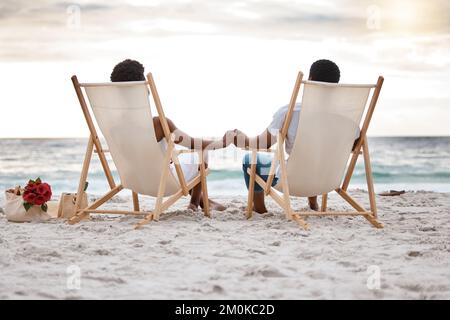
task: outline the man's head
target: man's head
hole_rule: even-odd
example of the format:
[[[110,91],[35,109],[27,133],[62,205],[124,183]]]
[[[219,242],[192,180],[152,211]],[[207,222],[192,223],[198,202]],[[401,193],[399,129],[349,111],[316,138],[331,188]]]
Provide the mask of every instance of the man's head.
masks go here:
[[[115,66],[111,74],[110,78],[112,82],[138,81],[145,81],[144,70],[144,66],[136,60],[126,59]]]
[[[340,79],[340,71],[338,66],[334,62],[324,59],[322,59],[317,61],[312,64],[310,69],[309,80],[315,81],[335,83],[338,83]]]

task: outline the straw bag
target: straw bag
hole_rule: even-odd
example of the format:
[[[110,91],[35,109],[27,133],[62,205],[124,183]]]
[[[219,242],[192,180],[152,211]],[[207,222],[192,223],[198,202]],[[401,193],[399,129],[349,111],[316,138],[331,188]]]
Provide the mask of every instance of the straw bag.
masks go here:
[[[62,193],[59,204],[58,213],[58,218],[64,218],[68,219],[74,216],[76,212],[75,211],[75,205],[77,197],[77,193]],[[87,207],[88,206],[87,193],[83,192],[81,198],[82,196],[79,209],[83,209]]]
[[[45,221],[50,219],[50,215],[43,211],[40,206],[35,205],[30,207],[27,212],[24,206],[24,199],[22,198],[21,191],[19,188],[7,190],[5,193],[6,202],[4,206],[4,212],[8,221],[15,222]]]

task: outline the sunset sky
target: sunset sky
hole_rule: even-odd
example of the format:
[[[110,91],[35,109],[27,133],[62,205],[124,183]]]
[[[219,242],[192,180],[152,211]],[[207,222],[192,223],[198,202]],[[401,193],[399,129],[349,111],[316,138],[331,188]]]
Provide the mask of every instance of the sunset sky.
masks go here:
[[[40,0],[34,1],[0,0],[0,137],[75,137],[87,135],[87,130],[69,78],[75,73],[82,82],[107,81],[114,65],[125,58],[137,59],[154,75],[166,114],[184,131],[197,136],[218,136],[228,129],[238,128],[249,134],[257,134],[267,126],[277,108],[288,103],[298,70],[307,73],[312,62],[321,58],[333,59],[341,68],[342,82],[375,82],[379,74],[385,76],[386,81],[369,133],[374,136],[403,135],[450,135],[450,2],[445,0],[421,1],[359,1],[354,0],[334,1],[323,0],[309,1],[252,0],[242,1],[202,0],[144,0],[76,1]]]

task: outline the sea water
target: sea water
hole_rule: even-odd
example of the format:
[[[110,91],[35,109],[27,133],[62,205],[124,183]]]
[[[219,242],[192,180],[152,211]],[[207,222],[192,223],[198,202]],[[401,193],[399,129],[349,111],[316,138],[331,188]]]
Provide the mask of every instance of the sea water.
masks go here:
[[[426,190],[442,192],[450,192],[450,137],[375,137],[369,139],[370,152],[376,191],[394,190]],[[0,191],[19,185],[24,186],[27,181],[38,177],[52,185],[54,195],[58,195],[63,192],[76,192],[86,147],[87,139],[0,139]],[[242,173],[242,157],[246,153],[231,146],[226,149],[214,151],[210,155],[210,174],[207,179],[210,195],[246,195],[246,190]],[[98,157],[94,154],[88,178],[89,184],[88,192],[92,194],[102,194],[108,187]],[[366,188],[363,162],[359,160],[349,188]],[[113,176],[119,181],[118,173],[113,168]],[[111,167],[115,168],[113,163],[110,159]]]

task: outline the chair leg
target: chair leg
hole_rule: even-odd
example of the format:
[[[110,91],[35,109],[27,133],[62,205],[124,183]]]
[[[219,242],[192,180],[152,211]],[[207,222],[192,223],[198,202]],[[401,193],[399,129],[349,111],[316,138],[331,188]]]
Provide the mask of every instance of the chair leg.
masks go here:
[[[132,193],[133,205],[134,211],[140,211],[139,200],[138,194],[137,193],[133,191]]]
[[[376,219],[373,215],[369,213],[360,205],[345,191],[341,189],[336,189],[336,192],[357,211],[363,213],[367,213],[361,215],[368,220],[374,227],[379,228],[383,228],[383,224]]]
[[[285,214],[287,219],[291,219],[292,217],[292,210],[290,200],[290,194],[287,177],[286,166],[284,159],[281,159],[280,162],[281,180],[283,193],[284,205]]]
[[[156,201],[154,213],[152,219],[158,221],[161,211],[161,207],[163,200],[164,195],[165,193],[166,185],[169,169],[169,164],[174,147],[173,141],[170,141],[167,149],[166,152],[164,163],[168,165],[163,165],[163,168],[160,179],[159,184],[158,192]]]
[[[297,214],[293,214],[292,217],[292,219],[298,223],[303,229],[304,227],[304,230],[309,230],[309,226],[304,219]]]
[[[254,192],[255,186],[256,167],[257,157],[257,153],[256,151],[252,151],[251,162],[249,185],[248,196],[248,203],[247,207],[246,218],[249,219],[252,217],[253,211]]]
[[[363,147],[363,156],[365,168],[366,178],[368,190],[370,204],[371,212],[372,212],[375,219],[377,219],[377,210],[375,194],[374,188],[372,171],[369,151],[367,139],[367,137],[364,138]]]
[[[150,214],[148,214],[145,218],[135,225],[134,229],[136,230],[140,228],[144,225],[153,220],[154,216],[154,214],[152,213]]]
[[[93,147],[94,145],[92,136],[90,136],[89,139],[87,147],[83,164],[82,171],[80,177],[76,200],[75,205],[75,210],[74,215],[77,215],[76,214],[80,208],[81,202],[83,195],[87,178],[91,160],[93,152]]]
[[[323,194],[322,197],[321,212],[326,212],[327,208],[327,202],[328,194]]]
[[[75,216],[70,219],[69,220],[69,224],[73,225],[79,222],[85,217],[89,214],[84,211],[87,210],[95,209],[97,208],[106,202],[118,193],[124,188],[121,184],[115,187],[107,193],[85,209],[82,210],[78,212]]]
[[[205,162],[205,158],[201,160],[200,168],[201,182],[203,204],[204,206],[204,214],[206,217],[210,217],[210,212],[209,199],[207,186],[206,171]]]
[[[290,207],[290,203],[288,203],[288,207],[286,207],[286,203],[284,199],[284,197],[282,197],[275,192],[273,187],[270,187],[269,191],[269,195],[286,213],[286,210],[290,211],[292,210]],[[298,214],[291,214],[293,220],[295,221],[302,227],[306,230],[309,230],[309,226],[303,218]],[[266,188],[266,184],[262,178],[256,175],[255,176],[255,180],[262,188]]]
[[[165,201],[161,202],[161,205],[156,205],[155,208],[154,212],[150,212],[145,218],[138,223],[136,224],[134,229],[138,229],[144,225],[156,219],[155,218],[155,214],[156,214],[158,210],[158,215],[169,208],[172,205],[183,196],[183,191],[180,189],[178,192],[171,196],[166,199]]]

